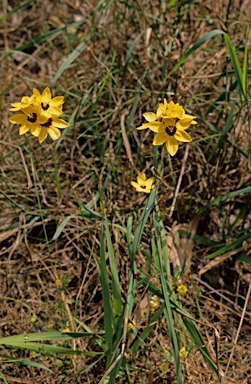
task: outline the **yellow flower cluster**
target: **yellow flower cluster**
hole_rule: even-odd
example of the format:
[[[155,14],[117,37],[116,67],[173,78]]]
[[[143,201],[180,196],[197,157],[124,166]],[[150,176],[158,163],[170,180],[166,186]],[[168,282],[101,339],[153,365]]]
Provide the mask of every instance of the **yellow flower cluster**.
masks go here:
[[[185,347],[184,347],[180,349],[179,353],[179,357],[182,359],[186,359],[187,355],[188,355],[189,351],[187,351]]]
[[[10,104],[12,105],[11,111],[20,111],[24,113],[14,115],[9,118],[9,121],[15,124],[21,124],[19,134],[22,135],[28,132],[37,137],[38,137],[40,144],[44,141],[49,134],[52,139],[56,140],[60,138],[61,134],[58,128],[62,129],[71,125],[62,119],[57,117],[63,113],[62,108],[64,101],[64,97],[60,96],[52,98],[50,89],[46,87],[42,94],[35,88],[33,89],[33,93],[32,97],[24,96],[20,102]]]
[[[178,293],[181,295],[185,295],[187,291],[187,287],[184,285],[180,285],[177,289]]]
[[[184,131],[192,124],[198,124],[193,120],[197,117],[190,115],[186,114],[182,106],[177,103],[176,104],[172,101],[168,104],[165,98],[163,103],[159,104],[156,114],[152,112],[147,112],[143,114],[148,123],[144,124],[136,129],[141,130],[148,128],[157,133],[154,139],[153,144],[154,146],[159,145],[166,143],[166,147],[171,156],[173,156],[177,153],[178,147],[178,141],[185,142],[191,142],[192,140],[188,133]]]
[[[135,322],[131,320],[129,320],[128,325],[127,327],[128,331],[134,331],[135,329]]]
[[[158,297],[159,296],[153,295],[150,301],[150,308],[151,312],[155,312],[154,311],[159,308],[160,304],[160,302]]]

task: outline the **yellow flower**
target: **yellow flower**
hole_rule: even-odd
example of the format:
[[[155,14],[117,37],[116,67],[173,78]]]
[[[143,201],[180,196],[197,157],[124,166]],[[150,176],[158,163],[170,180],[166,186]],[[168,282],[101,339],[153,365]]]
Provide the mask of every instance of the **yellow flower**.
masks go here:
[[[187,287],[184,285],[180,285],[177,289],[178,293],[181,295],[185,295],[187,291]]]
[[[179,356],[181,359],[185,359],[187,356],[189,352],[187,351],[185,347],[181,348],[179,352]]]
[[[63,361],[61,360],[57,360],[57,365],[58,367],[62,367],[63,365]]]
[[[153,184],[155,179],[152,177],[148,179],[146,179],[146,176],[144,172],[143,174],[139,174],[137,177],[137,183],[133,181],[131,183],[132,186],[135,187],[137,192],[141,192],[150,193],[154,186]]]
[[[133,331],[135,328],[135,322],[134,321],[130,321],[129,319],[128,326],[127,327],[128,331]]]
[[[177,102],[176,104],[172,101],[169,103],[168,104],[165,98],[164,100],[164,104],[160,103],[159,108],[157,114],[160,116],[166,116],[172,118],[176,118],[181,119],[185,112],[182,106],[180,106]]]
[[[57,278],[55,281],[56,284],[59,285],[61,284],[61,280]]]
[[[161,103],[158,108],[156,113],[148,112],[143,115],[148,122],[137,128],[141,130],[148,128],[157,133],[153,141],[153,145],[161,145],[166,143],[166,147],[171,156],[173,156],[177,153],[178,147],[178,141],[185,142],[191,142],[192,140],[188,133],[184,131],[192,124],[198,124],[193,120],[197,117],[191,115],[185,114],[184,108],[177,103],[176,105],[172,100],[169,104],[164,98],[164,104]]]
[[[37,353],[36,351],[32,351],[31,354],[32,357],[35,357]]]
[[[71,330],[72,326],[70,325],[68,326],[61,332],[66,333],[71,332]]]
[[[150,303],[150,308],[151,312],[152,312],[159,308],[160,305],[159,298],[155,295],[151,298]]]
[[[22,135],[30,131],[33,135],[38,137],[40,135],[41,129],[41,125],[39,124],[43,124],[47,122],[47,118],[43,113],[42,115],[41,107],[37,105],[29,105],[21,110],[25,113],[23,114],[18,114],[14,115],[9,118],[9,121],[15,124],[21,124],[20,131],[19,129],[19,134]]]
[[[21,102],[13,103],[10,104],[15,108],[11,108],[8,110],[12,111],[16,111],[23,110],[21,109],[31,105],[34,101],[35,99],[35,95],[33,95],[30,97],[24,96],[21,100]]]
[[[52,139],[55,140],[59,139],[61,135],[61,134],[58,128],[62,129],[68,127],[70,124],[65,121],[54,116],[51,116],[47,121],[42,124],[41,125],[41,129],[40,133],[38,137],[40,143],[41,143],[45,140],[48,135],[49,134]]]
[[[169,364],[164,362],[160,365],[160,370],[163,372],[167,371],[169,368]]]
[[[58,96],[54,98],[51,98],[51,92],[50,90],[47,86],[41,95],[40,93],[37,89],[33,88],[33,94],[36,98],[36,102],[40,103],[42,109],[45,115],[49,118],[52,116],[58,116],[62,114],[63,113],[62,108],[62,106],[64,102],[64,97],[62,96]]]

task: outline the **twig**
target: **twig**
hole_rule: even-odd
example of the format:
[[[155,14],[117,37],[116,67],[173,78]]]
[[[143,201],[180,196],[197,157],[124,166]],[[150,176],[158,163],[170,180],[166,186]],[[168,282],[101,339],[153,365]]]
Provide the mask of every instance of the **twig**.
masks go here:
[[[235,346],[237,342],[240,332],[243,322],[244,319],[247,306],[251,292],[251,283],[250,283],[248,291],[245,302],[244,307],[242,313],[241,319],[239,325],[235,339],[229,359],[225,372],[225,376],[226,375],[231,361],[234,353]]]

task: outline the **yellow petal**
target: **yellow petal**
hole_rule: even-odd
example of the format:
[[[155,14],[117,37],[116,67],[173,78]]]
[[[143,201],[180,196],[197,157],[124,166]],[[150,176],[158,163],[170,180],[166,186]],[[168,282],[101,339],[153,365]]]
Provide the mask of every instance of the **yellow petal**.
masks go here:
[[[171,127],[175,126],[175,120],[171,118],[167,117],[163,117],[162,119],[164,123],[167,127],[171,126]]]
[[[24,114],[18,114],[11,116],[9,119],[9,121],[15,124],[24,124],[25,122],[26,120],[27,122],[27,116]]]
[[[32,115],[30,114],[34,113],[34,107],[33,105],[29,105],[27,106],[23,108],[22,107],[22,112],[23,112],[27,115]]]
[[[31,125],[32,124],[26,121],[23,125],[22,124],[19,130],[19,135],[22,135],[26,133],[30,130]]]
[[[166,145],[167,151],[171,154],[169,155],[173,156],[177,153],[178,147],[178,141],[173,137],[169,137],[170,138],[166,141]]]
[[[41,130],[41,126],[36,122],[34,123],[33,123],[30,130],[33,135],[37,137],[40,135]]]
[[[154,139],[153,143],[154,147],[156,145],[161,145],[167,141],[169,136],[168,136],[166,132],[160,132],[162,133],[157,133],[157,134]]]
[[[157,122],[150,122],[147,124],[149,129],[150,129],[154,132],[158,132],[161,124],[163,123]]]
[[[148,123],[146,124],[141,125],[143,126],[137,127],[137,130],[141,130],[149,128],[148,127]]]
[[[47,138],[48,134],[47,129],[45,127],[41,127],[41,131],[38,137],[40,144]]]
[[[152,122],[156,120],[157,119],[157,115],[155,113],[151,112],[147,112],[143,114],[144,118],[149,122]]]
[[[161,116],[163,112],[162,108],[159,106],[157,110],[157,118],[161,117]]]
[[[49,88],[47,87],[46,87],[42,94],[41,100],[43,101],[41,102],[49,103],[51,99],[51,92]]]
[[[70,124],[62,119],[57,118],[53,118],[53,126],[57,127],[58,128],[63,129],[69,126],[70,126]]]
[[[51,116],[50,113],[48,117],[46,113],[42,113],[44,114],[38,115],[37,120],[37,121],[39,124],[43,124],[47,122],[48,118],[52,117]]]
[[[184,130],[188,128],[190,126],[193,119],[192,117],[186,118],[187,117],[180,119],[176,124],[176,126],[178,130]]]
[[[64,96],[57,96],[50,100],[50,106],[57,107],[61,107],[63,105],[64,101]]]
[[[184,114],[183,117],[184,118],[196,119],[196,116],[193,116],[188,114]]]
[[[55,127],[51,127],[47,129],[48,132],[50,136],[54,141],[60,138],[61,134],[58,128]]]
[[[40,93],[37,89],[33,88],[33,94],[37,97],[38,95],[38,97],[42,95]]]
[[[141,173],[143,174],[139,174],[137,177],[137,182],[141,187],[142,183],[144,186],[146,178],[146,177],[145,173]]]
[[[177,130],[174,136],[178,141],[185,142],[191,142],[192,140],[189,134],[185,131],[179,131]]]
[[[136,182],[132,181],[131,184],[131,185],[137,189],[139,187],[140,187]]]
[[[145,183],[147,189],[151,189],[155,186],[153,184],[155,180],[155,179],[156,178],[152,177],[148,179],[147,179]]]

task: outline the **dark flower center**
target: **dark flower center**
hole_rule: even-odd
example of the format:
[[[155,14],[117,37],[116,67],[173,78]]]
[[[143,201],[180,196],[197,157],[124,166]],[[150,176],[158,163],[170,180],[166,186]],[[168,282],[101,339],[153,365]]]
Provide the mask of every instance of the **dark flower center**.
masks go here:
[[[175,134],[177,130],[176,126],[166,126],[165,130],[168,135],[170,136],[174,136],[174,134]]]
[[[47,122],[43,124],[39,124],[43,127],[51,128],[50,127],[52,126],[53,120],[52,118],[49,118]]]
[[[145,189],[147,187],[144,185],[140,187],[143,189]]]
[[[50,107],[49,104],[43,105],[45,104],[41,103],[41,106],[43,110],[46,110]]]
[[[33,114],[30,114],[27,118],[28,121],[34,123],[36,122],[37,118],[37,114],[35,113],[31,113]]]

